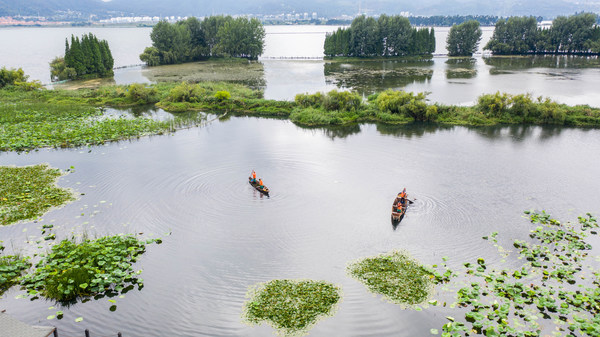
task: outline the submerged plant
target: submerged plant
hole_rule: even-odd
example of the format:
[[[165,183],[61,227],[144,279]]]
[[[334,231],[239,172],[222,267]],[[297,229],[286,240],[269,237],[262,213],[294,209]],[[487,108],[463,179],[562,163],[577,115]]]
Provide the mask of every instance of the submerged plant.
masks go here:
[[[273,280],[266,283],[260,284],[250,289],[248,293],[250,300],[245,303],[244,319],[253,324],[259,324],[265,320],[282,335],[303,335],[321,318],[332,314],[336,305],[341,298],[340,289],[336,286],[324,281],[300,280]]]
[[[56,180],[63,174],[57,169],[52,169],[48,165],[41,165],[17,167],[0,166],[0,225],[7,225],[22,220],[32,219],[40,216],[51,208],[60,206],[74,199],[73,193],[69,189],[61,188],[56,185]]]
[[[434,283],[446,281],[452,271],[448,271],[443,275],[430,270],[412,259],[405,253],[395,251],[388,254],[383,254],[375,257],[371,257],[360,260],[353,263],[348,266],[348,271],[350,275],[358,280],[366,286],[371,292],[382,295],[390,301],[394,303],[408,305],[414,305],[425,302],[429,296]]]
[[[62,304],[71,304],[79,300],[92,297],[97,298],[116,295],[133,289],[137,285],[140,290],[143,286],[143,280],[138,276],[142,271],[133,271],[133,264],[145,251],[147,243],[161,243],[160,239],[143,241],[131,235],[105,236],[94,240],[86,239],[79,244],[73,240],[64,240],[53,246],[51,250],[36,266],[34,272],[25,276],[21,283],[22,287],[28,291],[29,296],[35,298],[39,296],[56,301]]]

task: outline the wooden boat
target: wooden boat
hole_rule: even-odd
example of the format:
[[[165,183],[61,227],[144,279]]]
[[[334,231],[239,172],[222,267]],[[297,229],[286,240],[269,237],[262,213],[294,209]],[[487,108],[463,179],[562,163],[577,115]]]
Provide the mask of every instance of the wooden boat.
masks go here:
[[[259,187],[258,182],[258,181],[253,182],[252,179],[252,177],[249,177],[249,182],[255,189],[264,194],[268,196],[269,194],[269,190],[265,185],[264,189]]]
[[[397,221],[397,222],[401,221],[406,212],[409,202],[408,198],[405,198],[405,204],[400,208],[397,207],[400,198],[396,198],[394,201],[392,208],[392,212],[391,217],[392,221]]]

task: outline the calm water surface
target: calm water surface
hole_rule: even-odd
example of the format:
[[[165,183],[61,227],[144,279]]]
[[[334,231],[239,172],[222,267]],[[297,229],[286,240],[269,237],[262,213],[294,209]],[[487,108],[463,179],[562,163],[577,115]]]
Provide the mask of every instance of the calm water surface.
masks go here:
[[[61,238],[76,232],[97,235],[132,233],[164,237],[164,244],[151,246],[136,267],[144,270],[145,289],[128,293],[113,314],[107,309],[113,304],[104,299],[63,309],[66,317],[59,321],[46,321],[53,303],[14,298],[21,292],[14,288],[0,299],[0,309],[30,324],[56,324],[63,335],[74,336],[89,328],[95,336],[115,335],[118,330],[126,336],[270,336],[273,331],[269,326],[251,327],[240,322],[247,287],[276,278],[304,278],[328,280],[343,287],[344,297],[335,316],[319,322],[309,334],[316,336],[424,336],[445,323],[445,316],[458,314],[442,308],[429,308],[420,312],[400,308],[368,293],[362,285],[345,275],[347,262],[396,249],[405,250],[424,263],[438,263],[446,255],[457,269],[463,261],[482,257],[499,264],[496,250],[480,237],[499,230],[501,244],[508,248],[512,239],[525,237],[530,228],[521,216],[523,209],[544,209],[570,220],[587,212],[600,213],[600,155],[600,130],[518,126],[486,128],[438,127],[429,125],[389,126],[370,124],[331,129],[302,128],[283,120],[234,117],[202,127],[179,131],[174,134],[83,149],[41,151],[28,154],[0,153],[0,165],[30,165],[45,162],[62,170],[74,165],[76,170],[58,183],[84,194],[75,203],[49,213],[42,220],[0,228],[0,240],[16,251],[33,254],[36,246],[26,243],[40,237],[40,225],[54,223]],[[389,88],[430,92],[431,101],[470,105],[480,94],[501,91],[549,96],[564,103],[600,105],[598,59],[566,57],[485,58],[455,59],[439,56],[432,59],[376,62],[331,62],[321,60],[324,33],[337,27],[289,27],[267,27],[266,52],[259,62],[219,72],[214,64],[191,64],[152,68],[132,67],[115,70],[115,83],[150,82],[169,77],[185,80],[186,76],[237,81],[265,89],[266,98],[292,99],[296,93],[323,91],[335,88],[354,89],[364,94]],[[150,43],[150,28],[0,28],[0,42],[19,48],[0,53],[0,65],[23,68],[34,79],[49,82],[48,62],[63,51],[65,37],[91,32],[110,43],[117,67],[139,64],[138,56]],[[405,186],[416,201],[398,228],[390,224],[390,205],[396,193]],[[273,192],[268,199],[253,190],[245,179],[254,168]],[[436,29],[438,54],[442,54],[447,29]],[[169,116],[162,111],[154,112],[161,119]],[[489,28],[484,31],[484,39],[492,35]],[[83,315],[82,324],[73,320]]]
[[[335,30],[338,26],[266,26],[265,51],[259,62],[233,69],[208,62],[149,68],[141,67],[139,57],[144,48],[151,45],[150,34],[152,28],[88,28],[84,27],[44,28],[0,28],[0,40],[7,46],[19,46],[0,53],[0,66],[21,67],[33,78],[49,84],[50,77],[48,63],[56,56],[64,54],[64,39],[72,34],[79,36],[90,31],[100,38],[108,40],[115,60],[115,78],[104,83],[126,84],[136,82],[146,83],[163,80],[193,81],[204,80],[222,80],[239,82],[263,89],[267,99],[293,99],[297,93],[327,91],[332,89],[355,90],[365,95],[390,88],[418,92],[430,92],[428,98],[433,102],[449,104],[473,104],[481,94],[499,91],[516,94],[531,93],[534,97],[547,96],[559,102],[573,105],[584,104],[600,107],[600,97],[597,90],[600,85],[600,60],[596,58],[538,56],[534,57],[490,58],[481,56],[483,46],[492,37],[493,27],[483,27],[483,35],[478,52],[473,59],[455,59],[446,57],[445,42],[449,27],[436,27],[436,56],[432,59],[416,61],[370,61],[332,62],[322,60],[325,34]]]
[[[451,266],[459,269],[462,261],[484,257],[492,263],[500,263],[494,247],[480,237],[499,230],[501,244],[508,248],[512,239],[526,237],[529,227],[521,215],[525,209],[545,209],[569,220],[588,212],[600,213],[600,170],[600,130],[535,127],[464,128],[421,125],[394,127],[371,124],[334,129],[305,129],[283,120],[235,117],[203,127],[179,131],[172,135],[152,137],[87,149],[45,150],[28,154],[0,153],[0,165],[29,165],[45,162],[62,170],[75,165],[75,172],[60,179],[59,184],[85,194],[68,206],[48,213],[42,220],[0,228],[0,241],[27,254],[36,250],[25,241],[40,237],[40,225],[53,223],[61,238],[73,232],[94,235],[133,233],[164,237],[163,245],[152,245],[135,267],[143,270],[145,287],[118,300],[118,311],[110,313],[107,298],[65,308],[65,318],[46,322],[52,303],[15,298],[21,292],[13,288],[0,301],[0,309],[30,324],[54,324],[67,336],[81,335],[86,327],[96,336],[116,335],[119,330],[126,336],[267,336],[274,334],[270,326],[251,327],[240,322],[247,287],[276,278],[315,279],[331,281],[342,287],[344,295],[336,315],[319,322],[309,334],[315,336],[425,336],[445,323],[445,316],[458,314],[444,308],[428,308],[420,312],[400,308],[368,293],[361,284],[347,276],[345,269],[349,261],[397,249],[407,251],[424,263],[439,263],[444,255],[449,257]],[[390,222],[390,202],[404,185],[416,202],[396,229]],[[262,196],[247,183],[247,175],[254,168],[273,192],[269,198]],[[79,315],[85,318],[80,324],[73,321]]]

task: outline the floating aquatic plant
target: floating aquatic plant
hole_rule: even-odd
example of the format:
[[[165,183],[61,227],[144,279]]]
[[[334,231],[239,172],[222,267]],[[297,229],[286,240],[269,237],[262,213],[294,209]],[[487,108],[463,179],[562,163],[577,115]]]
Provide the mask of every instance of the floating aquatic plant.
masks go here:
[[[75,199],[71,190],[56,186],[56,181],[62,174],[60,170],[51,168],[47,165],[41,165],[17,167],[0,166],[0,225],[7,225],[22,220],[33,219],[40,216],[53,207],[57,207]]]
[[[596,234],[598,226],[595,218],[589,213],[584,217],[579,217],[576,224],[569,223],[563,224],[544,212],[526,212],[529,216],[530,222],[537,226],[530,232],[530,240],[515,240],[513,245],[525,263],[517,268],[507,269],[499,269],[488,267],[483,259],[478,259],[477,263],[465,263],[466,273],[470,278],[470,284],[457,291],[458,306],[468,309],[462,321],[448,316],[449,322],[443,326],[443,336],[466,336],[476,334],[482,334],[488,336],[538,336],[543,335],[600,336],[600,274],[587,259],[592,246],[584,240],[589,233]],[[497,243],[496,232],[489,237],[483,238]]]
[[[350,275],[358,280],[366,286],[371,292],[382,295],[391,302],[406,305],[414,305],[425,302],[429,296],[432,288],[435,283],[446,282],[453,273],[448,269],[444,274],[428,269],[409,257],[406,253],[395,251],[388,254],[383,254],[378,256],[366,258],[353,263],[348,266],[348,271]]]
[[[266,283],[260,284],[250,289],[248,293],[250,300],[245,303],[244,314],[244,319],[252,324],[259,324],[264,321],[268,323],[282,335],[301,335],[306,333],[319,319],[332,314],[336,305],[341,297],[340,290],[337,286],[323,281],[301,280],[273,280]]]
[[[1,256],[0,254],[0,297],[7,290],[15,284],[18,283],[18,280],[24,272],[26,270],[32,265],[29,263],[28,258],[24,258],[18,255],[11,255]],[[6,248],[2,245],[2,241],[0,241],[0,253]]]
[[[161,239],[155,239],[143,241],[132,235],[117,235],[91,239],[85,239],[78,244],[74,239],[63,240],[52,247],[51,251],[35,266],[35,270],[22,278],[21,286],[28,291],[28,295],[34,299],[40,296],[56,301],[62,304],[70,304],[93,297],[97,299],[106,296],[114,296],[132,290],[136,285],[140,290],[143,286],[143,279],[139,278],[140,271],[133,271],[133,264],[146,249],[146,244],[155,242],[161,244]]]

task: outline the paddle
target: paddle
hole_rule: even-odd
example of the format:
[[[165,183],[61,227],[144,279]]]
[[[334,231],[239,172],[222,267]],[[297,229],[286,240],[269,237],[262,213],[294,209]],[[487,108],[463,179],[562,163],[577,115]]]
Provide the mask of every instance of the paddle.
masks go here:
[[[405,199],[411,204],[415,203],[414,202],[414,200],[418,200],[416,198],[413,200],[411,200],[407,198]]]

